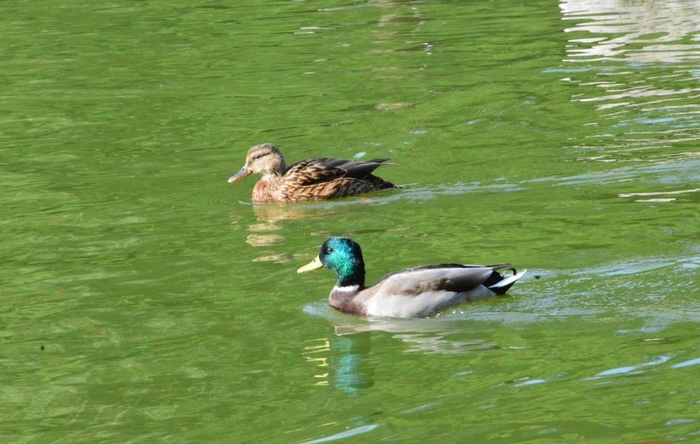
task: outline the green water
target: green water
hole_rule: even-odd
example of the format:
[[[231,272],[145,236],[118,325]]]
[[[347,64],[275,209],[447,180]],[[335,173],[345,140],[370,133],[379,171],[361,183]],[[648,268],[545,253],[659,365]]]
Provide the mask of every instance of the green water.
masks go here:
[[[6,2],[1,4],[0,123],[0,289],[0,441],[13,443],[80,442],[670,442],[700,440],[700,302],[700,165],[699,10],[697,2],[580,2],[324,1],[173,2]],[[329,310],[325,299],[335,280],[328,271],[296,275],[327,235],[350,235],[363,246],[370,281],[402,267],[439,262],[492,263],[506,261],[530,270],[507,297],[457,308],[432,319],[395,321],[352,318]],[[380,168],[380,175],[404,189],[333,202],[290,205],[250,205],[253,179],[227,186],[226,179],[242,165],[247,148],[262,141],[278,144],[290,162],[316,156],[390,158],[399,165]]]

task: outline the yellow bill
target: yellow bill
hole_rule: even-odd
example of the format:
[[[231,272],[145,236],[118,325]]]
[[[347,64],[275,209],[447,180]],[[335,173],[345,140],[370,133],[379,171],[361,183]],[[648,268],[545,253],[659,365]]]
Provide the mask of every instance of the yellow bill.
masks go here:
[[[317,256],[315,259],[308,264],[304,266],[303,266],[297,270],[297,273],[302,273],[315,270],[324,266],[321,262],[319,257]]]

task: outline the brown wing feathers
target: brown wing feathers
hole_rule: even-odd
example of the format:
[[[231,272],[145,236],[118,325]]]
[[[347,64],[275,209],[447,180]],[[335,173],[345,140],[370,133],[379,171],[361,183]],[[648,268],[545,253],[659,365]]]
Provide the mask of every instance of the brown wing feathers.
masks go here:
[[[302,161],[295,164],[290,167],[285,174],[285,178],[292,179],[300,185],[310,185],[342,178],[366,179],[372,172],[389,159],[376,159],[365,162],[353,161],[341,159],[319,158]]]

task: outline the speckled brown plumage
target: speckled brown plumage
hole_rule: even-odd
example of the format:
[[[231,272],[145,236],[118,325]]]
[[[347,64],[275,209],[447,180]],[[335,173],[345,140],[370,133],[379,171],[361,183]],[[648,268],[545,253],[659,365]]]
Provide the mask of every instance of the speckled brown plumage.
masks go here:
[[[227,181],[231,184],[251,174],[261,174],[262,178],[255,185],[252,196],[253,202],[288,202],[310,200],[323,200],[359,194],[378,190],[396,188],[393,184],[373,175],[372,172],[389,159],[376,159],[368,161],[354,161],[341,159],[319,158],[301,161],[287,168],[283,156],[273,144],[262,144],[251,147],[247,154],[245,166]]]

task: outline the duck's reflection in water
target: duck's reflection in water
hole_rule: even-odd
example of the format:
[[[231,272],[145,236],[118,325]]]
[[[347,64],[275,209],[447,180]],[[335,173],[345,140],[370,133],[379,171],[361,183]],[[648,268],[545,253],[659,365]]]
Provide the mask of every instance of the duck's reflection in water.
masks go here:
[[[481,339],[461,340],[452,340],[446,337],[452,334],[464,333],[464,321],[445,321],[438,319],[378,319],[352,318],[348,316],[332,313],[329,309],[328,316],[335,329],[333,336],[308,340],[302,352],[305,359],[317,368],[314,377],[314,384],[320,386],[330,386],[348,393],[354,393],[373,386],[375,371],[372,357],[372,337],[386,332],[409,346],[404,351],[408,353],[456,354],[494,349],[498,347]]]
[[[302,353],[307,361],[317,366],[317,372],[314,376],[314,384],[320,386],[332,386],[347,393],[354,393],[362,389],[372,387],[374,383],[374,370],[367,358],[370,353],[371,345],[371,338],[369,332],[356,335],[343,337],[339,336],[309,340]]]
[[[322,217],[324,213],[328,213],[316,205],[302,204],[281,204],[254,204],[252,207],[258,221],[262,224],[268,224],[281,227],[282,226],[276,223],[288,220],[298,220]]]
[[[460,340],[446,338],[449,335],[463,332],[463,321],[443,321],[436,318],[428,319],[374,319],[362,324],[349,324],[335,325],[335,334],[341,336],[354,335],[371,332],[384,332],[391,333],[393,338],[403,341],[408,347],[404,352],[411,353],[416,352],[436,354],[459,354],[472,351],[493,349],[497,347],[480,339]]]
[[[285,228],[285,221],[318,218],[326,218],[342,214],[352,214],[355,210],[357,205],[370,205],[385,204],[398,198],[395,194],[378,197],[362,197],[355,199],[333,201],[329,202],[325,201],[296,203],[254,204],[250,206],[255,214],[258,222],[248,226],[245,230],[249,233],[246,237],[246,243],[254,247],[267,249],[265,253],[254,258],[253,262],[273,262],[284,263],[289,262],[297,257],[279,247],[287,240],[282,233]],[[311,233],[311,234],[327,237],[333,233]],[[236,224],[240,223],[238,217],[232,218]],[[367,232],[384,230],[363,230]]]
[[[246,243],[254,247],[267,249],[265,253],[252,259],[255,262],[272,262],[283,263],[290,262],[295,256],[285,251],[280,251],[279,246],[285,242],[286,238],[282,233],[285,227],[283,222],[286,220],[320,217],[319,210],[299,205],[271,204],[256,204],[251,206],[256,216],[258,222],[251,225],[246,229],[249,233],[246,237]]]

